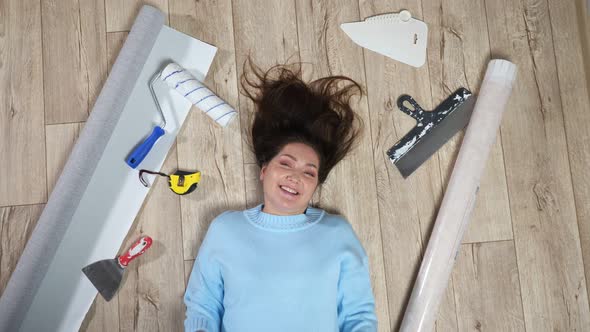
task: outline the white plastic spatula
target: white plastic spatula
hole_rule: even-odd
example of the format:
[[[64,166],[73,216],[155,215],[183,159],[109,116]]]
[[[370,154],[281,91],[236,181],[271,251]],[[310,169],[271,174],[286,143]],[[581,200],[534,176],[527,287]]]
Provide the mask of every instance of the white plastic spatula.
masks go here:
[[[427,35],[428,28],[425,23],[412,17],[410,11],[404,10],[398,13],[384,14],[367,18],[364,21],[341,24],[342,30],[357,44],[370,50],[415,67],[420,67],[425,63],[426,57]]]

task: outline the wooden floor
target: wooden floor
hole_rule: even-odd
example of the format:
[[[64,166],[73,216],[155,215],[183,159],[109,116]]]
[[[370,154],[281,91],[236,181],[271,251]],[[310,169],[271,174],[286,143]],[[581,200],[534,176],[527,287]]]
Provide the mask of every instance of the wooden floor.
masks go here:
[[[263,67],[289,60],[305,62],[304,75],[307,80],[336,73],[350,76],[366,87],[367,94],[355,107],[366,125],[360,146],[333,173],[314,199],[320,206],[345,215],[352,223],[370,256],[372,283],[375,292],[380,331],[397,331],[460,143],[458,136],[405,181],[387,159],[385,151],[414,125],[413,120],[395,109],[395,99],[403,93],[412,95],[425,109],[431,109],[461,85],[477,93],[489,58],[506,58],[518,64],[518,78],[483,180],[476,210],[460,251],[437,321],[436,331],[590,331],[590,316],[586,275],[590,276],[590,109],[588,94],[588,18],[583,0],[343,0],[339,1],[263,0],[158,0],[147,1],[165,12],[169,26],[220,48],[205,83],[231,104],[239,108],[242,119],[221,130],[197,110],[191,113],[163,170],[200,169],[205,177],[196,193],[181,197],[171,194],[162,181],[153,188],[123,247],[127,247],[141,233],[148,233],[157,241],[147,256],[128,270],[118,297],[107,303],[98,296],[83,325],[83,331],[181,331],[185,308],[182,301],[186,280],[210,219],[225,209],[241,209],[261,201],[254,158],[242,138],[252,106],[239,91],[238,79],[247,54]],[[27,240],[129,30],[141,2],[137,0],[0,0],[0,276],[0,292],[4,289]],[[339,28],[339,24],[406,8],[429,25],[428,64],[416,69],[355,46]]]

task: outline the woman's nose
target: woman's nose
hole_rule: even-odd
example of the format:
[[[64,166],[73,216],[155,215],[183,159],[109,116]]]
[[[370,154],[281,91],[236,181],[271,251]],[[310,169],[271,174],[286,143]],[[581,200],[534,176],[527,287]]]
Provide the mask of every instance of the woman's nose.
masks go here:
[[[298,174],[294,173],[289,175],[288,174],[287,179],[293,182],[299,182],[300,179]]]

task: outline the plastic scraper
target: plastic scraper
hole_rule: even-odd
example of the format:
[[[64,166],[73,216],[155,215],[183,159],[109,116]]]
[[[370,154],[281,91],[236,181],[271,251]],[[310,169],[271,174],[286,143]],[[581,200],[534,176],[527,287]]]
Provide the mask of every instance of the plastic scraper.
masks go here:
[[[129,250],[125,254],[113,259],[109,259],[98,261],[87,266],[82,269],[84,273],[103,297],[106,301],[110,301],[116,293],[120,285],[125,267],[134,259],[144,253],[152,244],[152,239],[148,236],[143,236],[131,246]]]
[[[414,67],[420,67],[425,63],[426,59],[427,36],[428,28],[425,22],[413,18],[409,11],[404,10],[398,13],[391,13],[378,15],[366,18],[364,21],[347,23],[341,24],[341,28],[356,44],[373,51]]]
[[[432,111],[424,111],[410,95],[403,95],[398,98],[397,105],[399,109],[417,120],[416,126],[386,152],[388,156],[405,179],[413,172],[453,136],[467,125],[470,119],[476,99],[468,89],[460,88],[451,95]],[[410,108],[404,104],[409,102]]]

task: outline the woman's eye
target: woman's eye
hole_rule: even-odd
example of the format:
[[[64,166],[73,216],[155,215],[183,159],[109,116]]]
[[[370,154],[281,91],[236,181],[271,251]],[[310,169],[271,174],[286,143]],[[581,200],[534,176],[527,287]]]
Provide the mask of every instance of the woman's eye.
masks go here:
[[[315,177],[315,173],[307,172],[305,174],[311,177]]]
[[[280,165],[289,167],[290,165],[286,162],[280,162]]]

